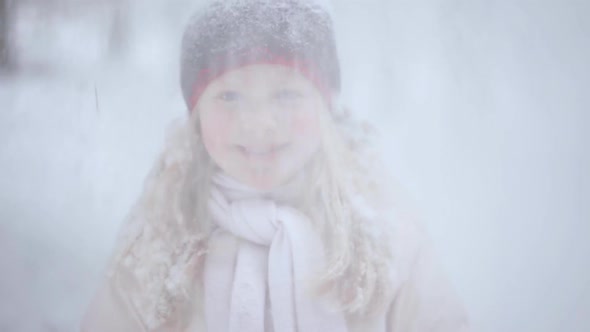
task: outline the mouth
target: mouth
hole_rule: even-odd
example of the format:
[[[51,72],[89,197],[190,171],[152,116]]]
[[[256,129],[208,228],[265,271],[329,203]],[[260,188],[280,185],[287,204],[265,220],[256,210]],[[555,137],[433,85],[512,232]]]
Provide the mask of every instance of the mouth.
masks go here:
[[[266,147],[248,147],[241,145],[237,145],[236,147],[239,152],[249,158],[263,158],[270,159],[274,158],[278,154],[286,149],[290,145],[287,143],[284,144],[274,145]]]

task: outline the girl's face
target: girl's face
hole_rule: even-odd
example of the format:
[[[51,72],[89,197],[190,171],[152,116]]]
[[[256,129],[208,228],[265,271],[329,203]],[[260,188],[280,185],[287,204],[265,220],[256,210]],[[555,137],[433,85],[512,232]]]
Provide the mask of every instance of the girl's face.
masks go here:
[[[269,190],[285,182],[302,169],[320,147],[320,112],[328,112],[324,98],[311,82],[294,69],[280,65],[256,64],[229,71],[210,83],[201,96],[195,110],[199,116],[201,133],[206,150],[217,165],[229,175],[245,184],[258,189]]]

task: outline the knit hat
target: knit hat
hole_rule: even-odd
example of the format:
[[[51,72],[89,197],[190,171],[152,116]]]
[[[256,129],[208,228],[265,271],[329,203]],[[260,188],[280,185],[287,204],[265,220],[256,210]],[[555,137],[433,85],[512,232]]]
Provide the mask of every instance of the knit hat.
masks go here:
[[[181,84],[183,95],[189,111],[193,109],[202,93],[210,82],[230,70],[252,64],[277,64],[292,67],[309,79],[327,98],[340,91],[340,71],[332,24],[328,11],[316,3],[308,0],[239,0],[221,1],[216,0],[190,19],[183,36],[181,54]]]

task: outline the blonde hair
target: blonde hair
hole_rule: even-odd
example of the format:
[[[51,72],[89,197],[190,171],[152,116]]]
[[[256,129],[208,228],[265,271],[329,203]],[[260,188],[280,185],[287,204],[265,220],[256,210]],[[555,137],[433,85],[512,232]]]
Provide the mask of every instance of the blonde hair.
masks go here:
[[[188,313],[199,304],[200,293],[199,282],[204,263],[211,224],[206,205],[209,196],[210,180],[215,168],[200,139],[198,127],[198,115],[175,124],[169,134],[165,148],[146,180],[142,194],[125,222],[109,271],[113,282],[124,283],[131,303],[147,328],[155,329],[166,324],[187,324]],[[330,113],[321,113],[322,135],[322,148],[309,166],[309,192],[305,194],[307,212],[323,238],[327,259],[325,270],[317,279],[317,295],[332,297],[343,311],[350,315],[367,315],[383,309],[391,291],[390,271],[392,256],[388,232],[392,221],[384,211],[389,205],[384,171],[378,169],[378,159],[370,153],[368,137],[372,131],[370,127],[353,119],[348,111],[341,107],[335,107]]]

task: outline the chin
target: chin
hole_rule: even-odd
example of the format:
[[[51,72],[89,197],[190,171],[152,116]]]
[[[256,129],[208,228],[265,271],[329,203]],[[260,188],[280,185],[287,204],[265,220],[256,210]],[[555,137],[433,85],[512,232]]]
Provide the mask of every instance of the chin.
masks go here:
[[[256,174],[245,174],[237,179],[249,186],[258,190],[269,191],[277,187],[287,181],[285,177],[272,174],[269,172],[258,175]]]
[[[264,191],[270,191],[275,188],[282,184],[282,182],[277,179],[272,178],[268,178],[264,177],[266,178],[250,178],[247,182],[246,184],[256,189]]]

